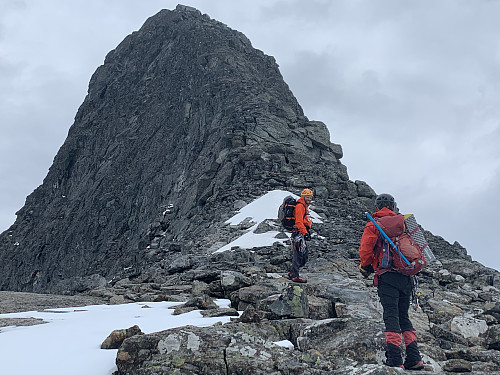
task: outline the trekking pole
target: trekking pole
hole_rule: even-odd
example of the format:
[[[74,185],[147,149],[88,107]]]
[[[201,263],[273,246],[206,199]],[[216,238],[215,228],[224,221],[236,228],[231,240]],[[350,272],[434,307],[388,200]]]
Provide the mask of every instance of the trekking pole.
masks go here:
[[[385,233],[378,224],[368,212],[365,212],[365,214],[371,222],[375,225],[379,232],[397,252],[408,265],[412,265],[411,264],[392,241]]]

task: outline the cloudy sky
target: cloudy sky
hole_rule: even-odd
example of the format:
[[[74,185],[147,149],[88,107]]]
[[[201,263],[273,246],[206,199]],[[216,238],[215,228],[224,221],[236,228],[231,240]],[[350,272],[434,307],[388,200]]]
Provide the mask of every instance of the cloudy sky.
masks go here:
[[[425,229],[466,247],[473,259],[500,270],[495,210],[500,208],[500,29],[500,2],[495,0],[376,0],[184,0],[183,4],[192,6],[246,35],[255,47],[276,58],[284,77],[309,119],[322,121],[329,127],[332,142],[343,145],[345,164],[352,180],[365,180],[377,193],[388,192],[394,195],[402,212],[413,212]],[[164,8],[173,9],[179,1],[85,0],[0,0],[0,231],[8,228],[15,220],[15,212],[23,206],[26,196],[41,184],[86,94],[90,77],[109,51],[117,46],[125,36],[140,28],[146,19]]]

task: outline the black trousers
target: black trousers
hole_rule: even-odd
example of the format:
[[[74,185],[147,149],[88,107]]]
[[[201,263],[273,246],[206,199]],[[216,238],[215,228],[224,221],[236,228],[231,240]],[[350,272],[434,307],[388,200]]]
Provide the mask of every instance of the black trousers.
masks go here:
[[[292,260],[292,265],[290,271],[293,277],[299,277],[299,268],[304,266],[308,259],[308,251],[306,243],[303,236],[300,232],[295,232],[291,234]]]
[[[412,288],[412,282],[410,277],[396,272],[388,272],[379,276],[378,281],[378,293],[383,309],[383,318],[385,326],[387,364],[391,366],[398,366],[402,364],[401,351],[400,346],[403,337],[406,349],[406,358],[405,365],[412,366],[421,360],[421,356],[418,349],[416,333],[409,318],[409,311]]]
[[[411,296],[412,286],[410,277],[396,272],[387,272],[379,276],[378,283],[378,293],[383,309],[383,317],[385,325],[385,332],[391,332],[400,333],[414,330],[408,314]]]

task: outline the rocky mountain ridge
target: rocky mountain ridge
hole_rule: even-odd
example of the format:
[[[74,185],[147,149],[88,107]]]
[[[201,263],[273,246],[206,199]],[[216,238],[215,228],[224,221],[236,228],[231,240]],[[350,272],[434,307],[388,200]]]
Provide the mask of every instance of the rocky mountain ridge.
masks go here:
[[[117,355],[118,374],[327,374],[388,374],[400,371],[383,367],[383,331],[381,311],[374,288],[357,272],[359,240],[366,220],[363,212],[372,210],[375,193],[364,181],[349,181],[340,146],[331,142],[325,123],[308,120],[281,75],[274,59],[253,48],[246,37],[194,9],[182,6],[158,13],[111,51],[90,81],[88,94],[43,184],[28,197],[13,226],[0,235],[0,290],[84,295],[110,304],[137,301],[179,301],[178,314],[198,308],[206,314],[234,314],[234,323],[206,328],[185,327],[147,335],[135,335],[122,342]],[[489,373],[499,370],[500,273],[471,260],[464,248],[425,231],[426,236],[439,262],[426,266],[420,277],[421,309],[413,313],[428,373],[459,372]],[[297,285],[284,278],[290,263],[290,248],[282,243],[283,232],[272,245],[213,253],[247,231],[253,224],[244,220],[235,226],[225,223],[235,212],[271,190],[280,189],[298,193],[305,186],[315,189],[314,209],[322,218],[322,223],[315,224],[309,260],[302,274],[310,280],[307,285]],[[278,230],[278,222],[267,219],[256,228],[257,234]],[[229,298],[233,309],[219,311],[211,301],[215,298]],[[294,345],[293,351],[271,345],[271,341],[288,340]]]

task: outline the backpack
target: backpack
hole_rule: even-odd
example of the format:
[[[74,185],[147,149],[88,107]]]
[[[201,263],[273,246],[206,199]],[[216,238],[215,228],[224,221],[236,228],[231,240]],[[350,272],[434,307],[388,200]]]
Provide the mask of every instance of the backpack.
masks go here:
[[[289,195],[289,196],[285,197],[282,203],[279,207],[278,212],[278,218],[282,225],[284,229],[291,231],[294,229],[295,222],[294,211],[295,208],[298,203],[296,199]]]
[[[405,216],[399,214],[395,216],[387,216],[375,219],[380,227],[396,246],[402,254],[399,253],[388,244],[388,241],[381,236],[383,254],[379,274],[383,273],[392,269],[405,275],[411,276],[416,274],[421,271],[425,264],[425,259],[423,251],[428,244],[420,245],[414,237],[417,232],[423,236],[420,231],[415,230],[409,233],[405,220]],[[410,265],[404,260],[401,254],[409,261]]]

